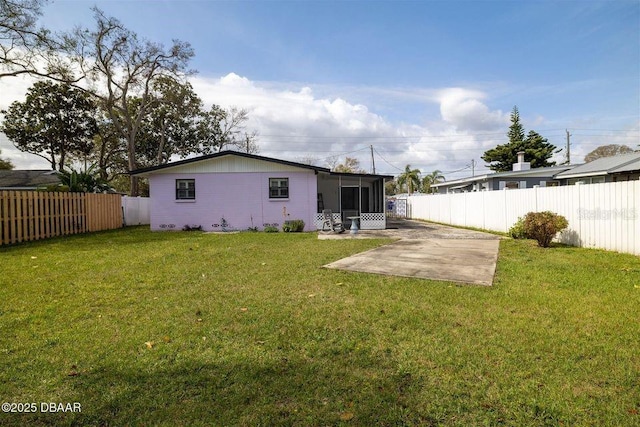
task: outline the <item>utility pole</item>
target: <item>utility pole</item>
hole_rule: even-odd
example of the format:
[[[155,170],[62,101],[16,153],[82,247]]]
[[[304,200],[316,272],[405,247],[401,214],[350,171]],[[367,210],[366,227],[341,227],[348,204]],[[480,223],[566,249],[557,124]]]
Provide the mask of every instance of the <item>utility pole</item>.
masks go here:
[[[566,159],[567,157],[566,164],[570,165],[569,164],[571,163],[570,158],[570,137],[571,135],[568,130],[564,130],[566,131]]]
[[[376,173],[375,164],[374,154],[373,147],[374,146],[370,145],[371,155],[372,164],[373,174],[375,174]]]
[[[475,165],[476,163],[474,159],[472,159],[471,162],[472,173],[472,177],[476,176],[475,175]]]

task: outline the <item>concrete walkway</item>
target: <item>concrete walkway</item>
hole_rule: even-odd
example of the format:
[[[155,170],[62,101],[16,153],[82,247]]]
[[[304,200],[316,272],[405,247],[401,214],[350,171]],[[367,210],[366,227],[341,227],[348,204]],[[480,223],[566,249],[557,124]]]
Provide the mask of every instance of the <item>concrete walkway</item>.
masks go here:
[[[396,238],[396,242],[339,260],[323,267],[344,270],[447,281],[492,286],[498,254],[499,237],[491,234],[455,228],[436,224],[407,220],[388,221],[387,230],[366,230],[352,236],[348,230],[341,234],[327,234],[319,233],[319,239],[337,239]]]

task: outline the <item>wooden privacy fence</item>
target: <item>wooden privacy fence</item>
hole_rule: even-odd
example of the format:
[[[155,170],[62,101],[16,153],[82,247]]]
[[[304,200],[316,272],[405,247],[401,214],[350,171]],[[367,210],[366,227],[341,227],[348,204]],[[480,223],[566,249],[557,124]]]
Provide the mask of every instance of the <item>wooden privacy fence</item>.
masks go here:
[[[0,191],[0,245],[10,244],[59,236],[119,228],[123,226],[123,221],[121,203],[121,195],[115,194],[69,193],[55,192],[20,191]]]

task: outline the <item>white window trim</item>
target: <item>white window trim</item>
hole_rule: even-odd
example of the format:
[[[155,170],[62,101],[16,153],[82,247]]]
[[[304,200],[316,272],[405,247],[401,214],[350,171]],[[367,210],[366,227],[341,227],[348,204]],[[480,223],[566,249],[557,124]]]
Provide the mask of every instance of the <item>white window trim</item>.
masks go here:
[[[189,178],[179,179],[179,178],[175,180],[175,201],[178,202],[195,202],[196,200],[196,190],[195,179]],[[184,198],[178,197],[178,194],[180,190],[184,190],[188,191],[189,190],[188,186],[187,188],[179,188],[179,183],[183,183],[186,182],[193,182],[193,198]]]
[[[290,199],[290,184],[289,186],[290,181],[288,177],[269,177],[268,184],[268,199],[271,201],[286,201]],[[272,196],[271,191],[272,186],[271,185],[272,180],[277,180],[281,182],[286,181],[287,196],[285,197],[277,197]],[[279,190],[285,187],[277,186]]]

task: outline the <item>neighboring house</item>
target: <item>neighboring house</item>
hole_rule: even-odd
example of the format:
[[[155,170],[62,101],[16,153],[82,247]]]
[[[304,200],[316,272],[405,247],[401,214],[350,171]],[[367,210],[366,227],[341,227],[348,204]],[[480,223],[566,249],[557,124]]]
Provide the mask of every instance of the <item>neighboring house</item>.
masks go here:
[[[385,229],[384,183],[394,177],[382,175],[335,173],[326,168],[255,155],[231,151],[224,151],[213,154],[134,171],[130,174],[149,178],[151,206],[151,230],[181,229],[185,226],[201,226],[203,230],[212,231],[224,229],[246,230],[250,227],[262,228],[267,225],[276,224],[280,226],[287,220],[302,219],[305,223],[305,231],[314,230],[322,224],[322,209],[331,209],[336,217],[347,223],[350,216],[359,216],[361,229]]]
[[[560,180],[562,185],[570,185],[578,183],[587,184],[636,180],[640,179],[640,152],[632,153],[600,158],[590,162],[573,168],[556,175],[556,179]]]
[[[0,170],[0,190],[34,190],[51,185],[57,185],[61,183],[57,172],[52,170]]]
[[[439,194],[481,191],[502,190],[506,188],[511,189],[533,188],[535,186],[543,187],[560,185],[560,181],[555,178],[556,174],[563,172],[572,168],[574,166],[566,165],[530,169],[530,163],[524,161],[524,155],[519,153],[518,159],[518,163],[513,164],[513,170],[508,172],[491,173],[464,178],[430,185],[433,188],[437,188]]]

